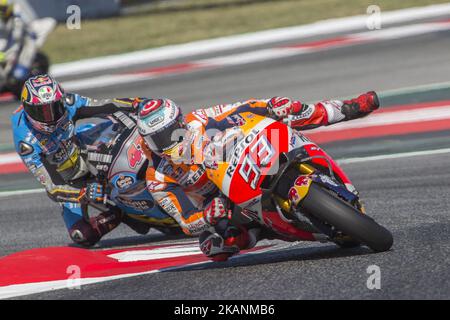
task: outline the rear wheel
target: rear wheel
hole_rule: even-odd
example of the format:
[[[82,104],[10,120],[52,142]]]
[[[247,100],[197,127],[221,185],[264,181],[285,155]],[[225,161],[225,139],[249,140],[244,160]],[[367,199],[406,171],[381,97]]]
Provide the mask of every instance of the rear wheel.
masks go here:
[[[312,216],[334,227],[345,234],[356,240],[353,244],[360,242],[375,251],[380,252],[389,250],[393,243],[393,238],[391,233],[385,228],[376,223],[373,219],[362,213],[337,196],[323,189],[318,185],[314,183],[311,186],[307,195],[300,204],[300,208],[304,213]],[[342,246],[351,245],[351,240],[347,243],[342,243]]]

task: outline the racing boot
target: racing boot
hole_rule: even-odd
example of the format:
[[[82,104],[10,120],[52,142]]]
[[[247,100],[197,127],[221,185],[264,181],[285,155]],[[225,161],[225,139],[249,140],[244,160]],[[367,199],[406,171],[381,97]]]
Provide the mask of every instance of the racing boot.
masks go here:
[[[379,103],[379,99],[377,95],[374,91],[370,91],[355,98],[350,100],[344,100],[341,109],[342,114],[345,116],[345,120],[350,120],[363,117],[367,115],[373,111],[378,109],[380,105]]]
[[[75,223],[69,230],[69,234],[72,240],[76,243],[83,246],[88,247],[95,245],[103,236],[111,231],[117,227],[120,223],[122,219],[122,215],[120,211],[114,211],[112,210],[107,212],[101,213],[95,217],[90,218],[88,221],[82,219]]]

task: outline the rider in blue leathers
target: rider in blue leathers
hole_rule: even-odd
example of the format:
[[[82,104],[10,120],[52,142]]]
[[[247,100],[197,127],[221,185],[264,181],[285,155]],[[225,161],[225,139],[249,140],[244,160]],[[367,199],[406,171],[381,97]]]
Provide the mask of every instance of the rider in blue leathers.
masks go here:
[[[95,182],[89,183],[85,189],[86,183],[84,178],[88,172],[87,166],[80,154],[81,150],[76,142],[75,129],[75,124],[77,120],[113,113],[119,111],[130,112],[134,110],[130,99],[97,100],[70,93],[65,93],[57,81],[47,75],[43,75],[30,78],[26,82],[23,89],[21,98],[22,104],[14,113],[11,118],[15,147],[25,164],[32,173],[45,188],[50,198],[61,204],[64,221],[72,241],[85,246],[90,246],[99,241],[101,237],[118,226],[120,222],[124,222],[136,231],[142,230],[118,211],[111,211],[102,213],[95,217],[88,219],[83,214],[82,206],[79,200],[82,191],[92,199],[98,201],[103,193],[101,185]]]

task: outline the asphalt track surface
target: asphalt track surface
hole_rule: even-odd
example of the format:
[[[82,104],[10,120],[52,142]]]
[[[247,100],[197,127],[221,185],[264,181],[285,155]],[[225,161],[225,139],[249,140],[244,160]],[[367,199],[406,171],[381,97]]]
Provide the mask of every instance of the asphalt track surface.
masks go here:
[[[343,167],[359,190],[370,215],[393,232],[395,241],[392,251],[376,254],[365,248],[342,250],[331,244],[313,244],[296,243],[287,249],[223,264],[205,264],[172,271],[84,286],[79,290],[61,290],[24,297],[39,299],[187,299],[318,299],[350,299],[449,298],[450,208],[450,154],[443,154],[348,164]],[[195,107],[241,100],[251,97],[269,97],[275,95],[286,95],[307,101],[349,95],[370,90],[384,90],[450,81],[450,32],[437,32],[411,38],[337,49],[319,53],[213,71],[204,71],[82,93],[96,97],[149,95],[170,97],[190,110]],[[44,194],[2,198],[0,209],[0,255],[37,247],[70,244],[57,206],[49,201]],[[362,156],[450,147],[450,131],[336,143],[325,147],[336,158]],[[124,226],[120,226],[99,244],[103,247],[143,244],[171,241],[156,233],[139,238]],[[367,269],[372,264],[381,268],[381,290],[370,290],[366,288]],[[9,142],[7,116],[15,106],[7,103],[0,109],[1,143]],[[25,174],[15,177],[6,177],[0,184],[6,183],[10,189],[19,186],[33,186],[34,181]],[[407,98],[415,101],[414,95]]]

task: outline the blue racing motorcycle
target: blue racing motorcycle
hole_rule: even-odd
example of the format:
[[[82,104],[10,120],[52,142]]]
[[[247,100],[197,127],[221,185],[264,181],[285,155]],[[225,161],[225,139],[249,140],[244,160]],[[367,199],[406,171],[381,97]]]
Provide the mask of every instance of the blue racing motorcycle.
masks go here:
[[[101,211],[111,210],[112,208],[121,210],[127,217],[144,223],[166,234],[183,234],[177,222],[155,203],[151,195],[146,188],[145,175],[148,162],[141,148],[139,135],[136,125],[136,117],[132,114],[126,114],[120,111],[100,119],[95,123],[86,123],[78,126],[76,130],[76,137],[81,149],[81,154],[90,172],[90,177],[101,183],[105,191],[103,204],[89,200],[85,207],[85,215],[89,206]]]

